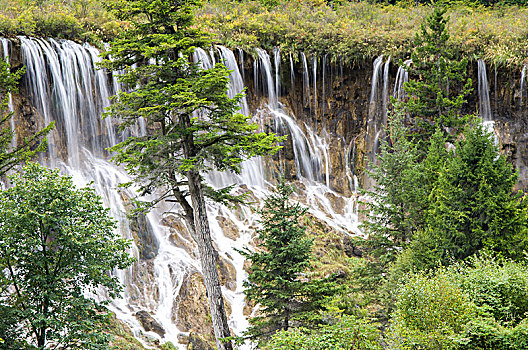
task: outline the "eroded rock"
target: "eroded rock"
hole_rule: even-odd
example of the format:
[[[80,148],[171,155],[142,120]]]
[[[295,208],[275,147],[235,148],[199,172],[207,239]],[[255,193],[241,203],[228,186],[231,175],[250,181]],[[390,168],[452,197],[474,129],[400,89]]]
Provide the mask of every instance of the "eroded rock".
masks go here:
[[[156,333],[162,337],[164,337],[164,336],[166,332],[165,331],[159,322],[154,319],[148,312],[142,310],[136,313],[135,316],[141,324],[145,330],[146,331],[152,331]]]

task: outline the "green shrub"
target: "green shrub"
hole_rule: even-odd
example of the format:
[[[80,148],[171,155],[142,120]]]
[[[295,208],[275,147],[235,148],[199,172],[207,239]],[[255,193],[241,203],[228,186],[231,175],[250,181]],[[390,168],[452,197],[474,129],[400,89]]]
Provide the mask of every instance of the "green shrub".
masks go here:
[[[380,332],[374,324],[370,324],[367,320],[348,316],[344,316],[339,318],[332,324],[324,326],[317,330],[309,330],[301,328],[294,328],[287,331],[281,331],[275,334],[270,341],[264,348],[266,350],[325,350],[329,349],[336,350],[382,350]]]
[[[398,292],[396,305],[397,309],[392,317],[389,334],[389,342],[395,347],[405,349],[451,349],[470,350],[479,349],[510,350],[528,348],[528,271],[525,264],[493,258],[484,253],[481,257],[474,257],[465,263],[459,263],[447,268],[441,268],[431,273],[420,273],[410,274]]]

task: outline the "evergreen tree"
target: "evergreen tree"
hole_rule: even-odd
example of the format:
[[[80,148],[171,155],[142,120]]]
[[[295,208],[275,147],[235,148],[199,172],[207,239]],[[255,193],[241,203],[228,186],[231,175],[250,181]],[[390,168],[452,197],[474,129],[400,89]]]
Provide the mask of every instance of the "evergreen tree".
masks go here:
[[[246,158],[275,151],[277,138],[273,135],[257,132],[258,126],[250,122],[248,117],[238,113],[240,96],[231,99],[227,97],[229,71],[220,63],[211,69],[203,70],[192,59],[191,55],[195,47],[209,44],[203,33],[192,27],[193,13],[200,1],[144,0],[107,1],[107,6],[117,18],[131,23],[132,27],[117,38],[106,53],[105,66],[116,71],[124,71],[120,78],[129,88],[116,97],[107,114],[119,120],[121,129],[136,125],[141,120],[146,121],[147,135],[131,137],[113,148],[115,162],[123,164],[139,185],[141,193],[159,193],[151,206],[165,199],[180,203],[189,231],[197,244],[218,350],[232,349],[231,343],[221,341],[231,335],[227,319],[216,265],[217,253],[212,245],[205,203],[205,195],[220,202],[235,198],[228,193],[231,187],[215,190],[204,183],[203,174],[211,170],[241,172],[240,163]]]
[[[466,98],[471,91],[472,82],[467,77],[467,59],[458,57],[449,41],[447,26],[449,19],[444,17],[446,10],[437,2],[431,15],[426,18],[414,40],[414,49],[411,54],[411,63],[409,67],[405,67],[409,72],[409,81],[404,84],[404,89],[408,97],[405,101],[394,101],[394,108],[409,116],[412,129],[413,137],[419,140],[427,140],[438,128],[446,135],[459,133],[470,118],[462,113],[461,109],[466,102]]]
[[[241,253],[251,262],[248,278],[244,283],[246,296],[249,301],[260,304],[259,315],[250,319],[251,326],[247,332],[250,337],[264,339],[279,330],[287,330],[289,327],[308,324],[317,318],[315,314],[323,308],[323,303],[327,297],[333,294],[336,288],[330,277],[311,281],[305,274],[310,267],[312,240],[306,236],[306,229],[299,224],[299,220],[306,212],[307,208],[303,208],[297,203],[290,203],[289,197],[293,192],[293,188],[282,180],[277,186],[273,193],[267,197],[263,208],[260,212],[262,227],[257,233],[262,243],[258,247],[258,252],[245,251]]]
[[[527,213],[528,203],[522,199],[521,194],[512,192],[518,176],[507,161],[505,156],[500,154],[491,134],[485,130],[481,124],[466,127],[464,134],[465,138],[456,143],[455,152],[451,153],[439,174],[429,198],[430,206],[427,215],[426,233],[435,243],[439,259],[445,263],[451,258],[463,259],[484,248],[488,248],[513,259],[522,259],[528,246]]]
[[[11,72],[9,63],[0,58],[0,97],[1,101],[0,108],[0,177],[19,163],[26,161],[34,157],[37,153],[46,150],[45,136],[50,132],[55,123],[52,123],[35,134],[24,138],[15,146],[13,142],[15,135],[9,123],[14,114],[8,110],[9,94],[17,92],[17,84],[25,70],[21,69]]]

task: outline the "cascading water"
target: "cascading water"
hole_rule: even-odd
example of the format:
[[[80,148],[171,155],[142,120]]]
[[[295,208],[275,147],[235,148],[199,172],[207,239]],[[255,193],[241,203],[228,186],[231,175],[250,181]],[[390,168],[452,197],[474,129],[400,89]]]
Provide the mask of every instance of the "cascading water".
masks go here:
[[[520,84],[520,101],[521,105],[523,104],[523,100],[525,100],[528,95],[528,91],[525,92],[525,85],[528,83],[527,78],[527,70],[528,65],[526,64],[525,64],[522,69],[521,73]]]
[[[485,62],[481,59],[479,59],[477,65],[478,63],[478,84],[479,106],[479,114],[484,122],[490,122],[493,120],[491,111],[489,93],[489,86],[487,77],[486,66]]]
[[[407,68],[411,63],[412,61],[410,59],[403,62],[403,66],[399,66],[396,77],[393,92],[393,97],[399,100],[402,100],[405,96],[405,92],[403,87],[404,83],[408,82],[409,78],[409,76]]]
[[[499,141],[494,129],[495,123],[493,119],[492,114],[490,103],[489,90],[489,85],[487,77],[486,66],[485,62],[480,58],[477,63],[478,67],[478,85],[479,107],[479,115],[481,118],[485,129],[494,136],[494,141],[497,145]]]
[[[3,59],[7,62],[9,62],[9,61],[10,49],[9,51],[10,42],[8,39],[4,38],[0,38],[1,39],[1,43]],[[14,111],[12,96],[10,92],[7,97],[7,104],[8,110],[10,113]],[[10,118],[10,125],[12,132],[15,132],[15,122],[14,118]],[[15,147],[16,145],[16,138],[13,138],[12,142],[11,143],[11,147]]]
[[[96,69],[96,64],[100,61],[97,50],[89,45],[81,45],[68,41],[46,40],[20,37],[22,57],[27,70],[24,83],[30,98],[40,116],[42,125],[55,121],[57,126],[49,139],[49,150],[45,162],[48,166],[59,167],[63,173],[70,174],[78,185],[92,184],[119,223],[119,230],[124,237],[143,242],[133,246],[131,252],[137,259],[137,263],[125,271],[116,272],[125,286],[125,294],[109,306],[119,318],[128,324],[137,338],[148,344],[148,340],[157,339],[178,344],[179,336],[188,334],[179,322],[181,293],[187,277],[201,270],[190,238],[176,228],[185,226],[178,217],[163,214],[172,208],[167,204],[163,204],[136,223],[131,222],[125,217],[134,193],[118,189],[118,184],[130,181],[130,177],[121,169],[108,161],[109,155],[105,149],[127,136],[118,132],[110,119],[101,119],[102,110],[109,104],[108,96],[125,88],[118,83],[115,76]],[[316,134],[309,126],[301,124],[284,112],[277,93],[280,83],[278,74],[273,78],[269,56],[264,50],[257,50],[259,59],[254,62],[255,77],[262,76],[262,86],[267,92],[267,107],[255,114],[254,120],[263,124],[271,117],[277,126],[287,129],[293,145],[298,180],[304,185],[304,200],[313,215],[339,231],[360,234],[354,198],[344,198],[345,206],[338,214],[329,198],[338,194],[329,189],[330,160],[327,139]],[[227,302],[231,305],[230,326],[238,334],[249,326],[244,311],[243,281],[246,277],[243,257],[234,250],[250,246],[256,218],[251,209],[244,207],[234,211],[215,203],[207,203],[212,235],[222,261],[232,266],[235,273],[232,283],[221,287]],[[261,158],[244,162],[241,175],[212,173],[206,179],[215,187],[234,183],[244,184],[251,190],[256,200],[261,201],[267,194],[267,174]],[[232,51],[217,45],[216,54],[231,72],[228,96],[234,96],[244,89],[243,77]],[[144,330],[137,313],[146,311],[162,328],[164,333]],[[197,49],[194,55],[195,61],[200,61],[204,69],[212,67],[215,61],[215,53]],[[226,237],[226,220],[232,223],[239,235],[231,238]],[[136,135],[146,133],[144,122],[127,132]],[[240,112],[249,113],[246,100],[242,98]],[[275,72],[279,70],[280,61],[276,59]]]

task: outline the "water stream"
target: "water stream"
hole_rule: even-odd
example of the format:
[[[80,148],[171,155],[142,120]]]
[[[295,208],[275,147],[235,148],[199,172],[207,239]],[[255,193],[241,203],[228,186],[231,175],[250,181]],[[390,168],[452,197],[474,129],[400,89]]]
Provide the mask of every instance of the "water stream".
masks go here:
[[[49,150],[42,162],[72,176],[77,185],[92,184],[119,224],[119,232],[126,238],[145,239],[150,245],[134,245],[130,252],[139,260],[126,271],[115,272],[126,287],[122,298],[111,303],[111,308],[119,318],[130,326],[135,336],[148,346],[150,340],[158,339],[178,344],[179,336],[188,334],[178,323],[178,299],[186,278],[201,270],[193,244],[183,232],[176,228],[186,226],[181,220],[163,213],[172,207],[164,204],[144,217],[141,225],[135,229],[125,214],[130,205],[129,201],[135,194],[118,188],[119,183],[131,181],[125,171],[111,163],[106,149],[130,134],[136,135],[146,132],[144,123],[139,123],[122,135],[110,118],[102,119],[101,115],[109,103],[108,97],[122,88],[113,73],[95,69],[100,60],[97,49],[87,44],[82,45],[69,41],[20,37],[22,57],[27,70],[23,80],[30,99],[40,116],[39,124],[43,126],[55,120],[56,127],[49,139]],[[248,115],[252,111],[254,121],[288,135],[293,148],[297,181],[302,185],[297,195],[308,206],[313,215],[334,229],[351,234],[360,234],[355,197],[343,197],[344,207],[338,211],[330,199],[339,195],[330,189],[330,136],[323,130],[319,135],[312,126],[298,120],[280,103],[280,51],[274,53],[275,63],[273,67],[266,51],[256,49],[257,57],[253,64],[256,91],[266,91],[265,104],[250,112],[246,98],[241,99],[240,112]],[[215,203],[208,203],[208,210],[213,239],[222,260],[233,266],[236,276],[230,285],[223,286],[224,295],[232,310],[229,319],[231,328],[239,335],[249,325],[244,314],[243,282],[246,277],[243,257],[235,251],[251,244],[257,217],[251,207],[242,207],[234,210]],[[263,159],[257,158],[243,163],[241,175],[213,172],[207,175],[207,181],[217,188],[236,183],[251,191],[257,206],[269,192],[269,185],[273,180],[272,173]],[[231,71],[228,95],[232,97],[244,90],[243,53],[238,51],[238,63],[234,52],[222,46],[217,46],[209,50],[197,49],[193,57],[206,70],[220,60]],[[165,329],[163,336],[152,331],[146,332],[136,316],[138,311],[146,311]],[[311,99],[306,57],[302,54],[304,67],[303,76],[307,102]],[[225,221],[231,222],[239,237],[227,236]],[[357,179],[351,174],[351,182],[357,187]],[[2,48],[10,43],[3,39]]]

